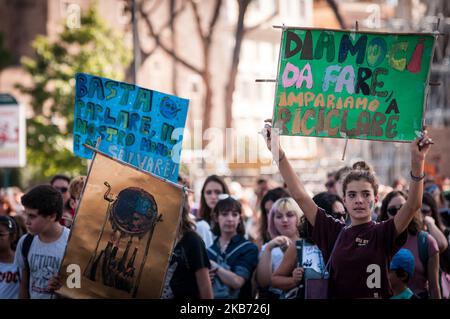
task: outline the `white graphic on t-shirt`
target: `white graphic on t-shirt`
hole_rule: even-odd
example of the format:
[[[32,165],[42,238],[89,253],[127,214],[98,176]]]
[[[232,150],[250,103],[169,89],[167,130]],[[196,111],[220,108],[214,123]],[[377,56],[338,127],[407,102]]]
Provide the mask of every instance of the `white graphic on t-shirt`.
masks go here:
[[[178,263],[176,262],[175,262],[168,268],[167,273],[165,283],[161,299],[173,299],[174,297],[172,289],[170,283],[174,273],[177,267]]]
[[[32,271],[31,290],[38,293],[50,293],[50,290],[48,288],[48,282],[53,276],[57,274],[60,262],[59,258],[52,256],[43,255],[37,254],[33,254],[31,260],[30,267]]]
[[[323,274],[325,270],[325,266],[323,262],[323,259],[322,254],[319,248],[315,245],[304,244],[303,249],[303,267],[308,268],[309,268],[320,274]]]

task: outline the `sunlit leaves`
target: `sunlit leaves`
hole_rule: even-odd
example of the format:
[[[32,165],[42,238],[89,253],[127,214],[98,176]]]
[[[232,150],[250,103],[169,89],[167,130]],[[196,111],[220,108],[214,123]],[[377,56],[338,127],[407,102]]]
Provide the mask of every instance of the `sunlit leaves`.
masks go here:
[[[99,16],[95,8],[91,8],[82,16],[80,28],[70,28],[66,26],[61,34],[53,41],[45,36],[37,36],[32,45],[36,55],[34,59],[23,57],[22,64],[32,79],[32,86],[28,87],[18,84],[17,87],[24,93],[30,96],[34,116],[27,121],[27,143],[28,171],[25,175],[34,180],[48,180],[48,177],[56,173],[63,173],[74,175],[86,173],[86,161],[73,155],[72,148],[73,109],[74,97],[74,75],[78,72],[84,72],[123,81],[126,68],[131,60],[131,50],[125,46],[123,35],[117,30],[109,28]]]

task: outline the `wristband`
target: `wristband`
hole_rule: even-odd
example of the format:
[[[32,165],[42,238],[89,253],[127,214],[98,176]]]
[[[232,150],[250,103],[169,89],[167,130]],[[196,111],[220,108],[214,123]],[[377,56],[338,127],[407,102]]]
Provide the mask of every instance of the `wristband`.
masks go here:
[[[410,176],[413,181],[418,182],[419,182],[424,179],[425,175],[425,173],[424,173],[420,176],[418,177],[413,175],[412,171],[410,171]]]

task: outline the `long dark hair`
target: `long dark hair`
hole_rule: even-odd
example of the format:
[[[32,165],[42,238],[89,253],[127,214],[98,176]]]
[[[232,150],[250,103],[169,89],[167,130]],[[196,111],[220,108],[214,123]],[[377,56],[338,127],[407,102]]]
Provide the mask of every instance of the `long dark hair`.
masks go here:
[[[213,211],[214,218],[217,220],[220,212],[224,212],[233,211],[239,212],[240,221],[237,228],[237,234],[241,235],[245,235],[245,228],[242,213],[242,207],[240,203],[236,200],[231,197],[227,197],[226,199],[219,200]],[[212,229],[212,233],[217,236],[221,235],[220,227],[218,222],[215,222]]]
[[[378,221],[384,221],[389,219],[388,213],[387,212],[388,206],[392,199],[398,196],[402,196],[406,201],[408,197],[404,192],[398,190],[394,190],[387,194],[383,200],[382,203],[380,210],[380,213],[378,217]],[[409,234],[414,235],[416,235],[420,230],[422,228],[417,215],[416,213],[411,221],[408,225],[407,229]]]
[[[179,238],[182,238],[186,233],[190,231],[194,231],[196,229],[196,225],[190,217],[189,215],[190,211],[190,207],[187,198],[186,198],[182,207],[182,211],[179,229],[178,235],[179,233]]]
[[[211,224],[211,216],[212,212],[211,210],[206,203],[204,192],[206,187],[208,183],[213,182],[219,183],[222,187],[222,193],[229,194],[229,190],[226,184],[225,183],[219,176],[215,175],[209,175],[205,181],[201,190],[201,194],[199,212],[198,216],[199,218],[204,220],[209,224]]]
[[[327,192],[322,192],[317,194],[312,198],[315,203],[321,208],[325,210],[326,213],[333,216],[334,218],[333,206],[336,202],[340,202],[344,207],[345,209],[345,205],[343,201],[340,196]]]
[[[442,222],[438,209],[437,203],[433,196],[429,193],[428,192],[424,192],[423,194],[422,203],[429,206],[431,210],[431,216],[435,221],[436,226],[443,232],[445,231],[445,228]]]

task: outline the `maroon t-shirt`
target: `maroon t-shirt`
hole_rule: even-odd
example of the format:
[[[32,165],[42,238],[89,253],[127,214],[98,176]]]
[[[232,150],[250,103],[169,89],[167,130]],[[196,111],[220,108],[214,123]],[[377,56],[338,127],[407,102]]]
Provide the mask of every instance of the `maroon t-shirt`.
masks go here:
[[[327,262],[340,231],[342,231],[331,261],[331,272],[329,292],[331,298],[388,298],[392,295],[388,275],[388,269],[391,258],[404,244],[407,238],[407,231],[403,232],[400,236],[396,237],[396,231],[393,219],[379,223],[372,221],[361,225],[345,227],[343,223],[337,221],[319,208],[313,229],[313,239],[322,252],[325,262]],[[367,284],[367,278],[375,272],[367,267],[372,264],[380,266],[380,288],[375,287],[369,288]],[[372,283],[373,279],[368,281]]]

